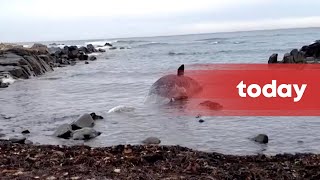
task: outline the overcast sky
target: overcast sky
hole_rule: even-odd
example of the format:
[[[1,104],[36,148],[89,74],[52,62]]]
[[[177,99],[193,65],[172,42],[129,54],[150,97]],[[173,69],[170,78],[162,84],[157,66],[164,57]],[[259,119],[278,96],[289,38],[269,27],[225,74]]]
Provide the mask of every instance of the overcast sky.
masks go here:
[[[49,40],[103,39],[111,38],[124,37],[151,36],[185,34],[249,30],[306,27],[320,27],[320,0],[263,0],[9,0],[4,0],[0,2],[0,42],[42,41]]]

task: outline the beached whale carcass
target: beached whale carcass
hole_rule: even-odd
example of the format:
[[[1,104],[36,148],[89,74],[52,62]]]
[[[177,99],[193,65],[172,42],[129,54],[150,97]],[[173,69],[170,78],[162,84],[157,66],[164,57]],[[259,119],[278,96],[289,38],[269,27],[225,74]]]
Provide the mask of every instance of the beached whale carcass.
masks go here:
[[[184,65],[182,65],[178,68],[176,76],[175,74],[173,74],[164,76],[157,80],[152,86],[149,92],[149,96],[155,95],[172,100],[176,100],[187,99],[200,92],[202,89],[201,85],[195,80],[190,77],[184,75]]]

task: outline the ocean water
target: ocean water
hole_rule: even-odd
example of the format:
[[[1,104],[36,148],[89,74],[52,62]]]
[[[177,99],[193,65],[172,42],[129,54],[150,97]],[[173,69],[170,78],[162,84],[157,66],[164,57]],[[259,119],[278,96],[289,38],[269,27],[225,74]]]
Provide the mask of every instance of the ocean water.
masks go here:
[[[250,154],[263,153],[267,154],[308,152],[315,153],[320,153],[320,119],[316,117],[203,117],[205,123],[199,123],[195,117],[172,113],[178,107],[165,105],[161,106],[145,103],[145,99],[152,84],[158,79],[169,72],[175,73],[177,68],[182,64],[186,65],[186,70],[196,64],[219,63],[266,63],[271,53],[279,53],[279,57],[294,48],[299,48],[320,38],[320,29],[314,28],[298,29],[244,32],[205,34],[163,37],[112,39],[55,42],[70,45],[84,45],[90,43],[97,45],[102,45],[106,42],[110,42],[119,47],[126,47],[126,49],[109,50],[105,53],[97,55],[98,60],[86,65],[82,62],[76,65],[63,68],[58,68],[53,72],[27,80],[18,80],[8,88],[0,90],[0,133],[6,134],[6,138],[19,133],[25,129],[29,129],[31,133],[28,138],[35,143],[46,144],[84,144],[92,146],[106,146],[129,143],[138,144],[147,137],[152,136],[159,137],[164,145],[179,145],[206,151],[213,151],[228,154]],[[102,132],[100,136],[87,142],[58,139],[52,136],[53,132],[61,124],[70,123],[78,118],[81,114],[95,112],[105,118],[96,123],[95,129]],[[249,139],[259,133],[265,133],[270,137],[268,145],[263,145],[253,142]],[[120,105],[134,107],[135,111],[119,113],[107,113],[110,109]],[[48,44],[53,42],[44,42]]]

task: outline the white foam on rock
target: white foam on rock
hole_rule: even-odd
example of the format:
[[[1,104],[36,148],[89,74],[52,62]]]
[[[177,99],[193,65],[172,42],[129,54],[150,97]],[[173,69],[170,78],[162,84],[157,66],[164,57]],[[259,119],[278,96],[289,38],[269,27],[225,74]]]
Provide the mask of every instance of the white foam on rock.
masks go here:
[[[116,113],[127,112],[131,112],[135,110],[135,108],[133,107],[121,105],[120,105],[118,106],[117,106],[109,110],[108,113]]]

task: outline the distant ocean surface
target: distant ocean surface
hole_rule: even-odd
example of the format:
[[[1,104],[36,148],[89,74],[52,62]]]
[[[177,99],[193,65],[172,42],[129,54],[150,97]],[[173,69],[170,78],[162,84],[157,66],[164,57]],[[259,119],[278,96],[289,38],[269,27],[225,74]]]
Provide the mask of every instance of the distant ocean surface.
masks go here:
[[[150,87],[159,78],[169,72],[175,73],[177,68],[184,63],[187,70],[197,64],[220,63],[267,63],[269,56],[273,53],[279,53],[279,57],[293,49],[307,45],[320,38],[320,28],[310,28],[308,29],[297,29],[262,31],[204,34],[163,37],[112,39],[56,42],[68,45],[85,45],[91,43],[96,46],[109,42],[118,47],[126,47],[126,49],[109,50],[105,53],[97,55],[98,60],[86,65],[81,62],[74,66],[59,68],[42,76],[27,80],[18,80],[8,88],[0,90],[0,132],[9,136],[19,133],[28,128],[31,132],[29,139],[35,143],[46,144],[79,144],[83,143],[92,146],[106,146],[129,143],[138,144],[147,137],[156,136],[166,145],[179,145],[206,151],[213,151],[228,154],[249,154],[264,153],[268,154],[305,152],[320,153],[320,117],[203,117],[205,123],[199,123],[195,117],[187,116],[175,116],[170,107],[166,106],[155,107],[144,102]],[[59,125],[71,122],[84,113],[96,112],[106,118],[96,123],[95,128],[102,133],[99,137],[87,142],[57,139],[51,135]],[[265,145],[257,144],[248,139],[260,133],[266,133],[269,137],[269,144]],[[108,114],[108,110],[119,105],[131,106],[135,108],[134,112]],[[48,45],[54,42],[44,42]]]

